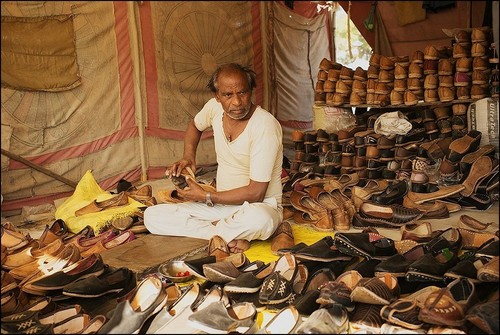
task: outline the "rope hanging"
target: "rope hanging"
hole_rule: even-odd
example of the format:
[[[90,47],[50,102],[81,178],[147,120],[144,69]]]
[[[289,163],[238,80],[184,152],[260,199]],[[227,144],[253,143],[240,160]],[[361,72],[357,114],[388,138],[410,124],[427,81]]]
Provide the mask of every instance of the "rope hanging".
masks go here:
[[[349,1],[348,9],[347,26],[348,47],[349,55],[352,60],[353,57],[351,45],[351,33],[350,29],[351,15],[351,1]]]

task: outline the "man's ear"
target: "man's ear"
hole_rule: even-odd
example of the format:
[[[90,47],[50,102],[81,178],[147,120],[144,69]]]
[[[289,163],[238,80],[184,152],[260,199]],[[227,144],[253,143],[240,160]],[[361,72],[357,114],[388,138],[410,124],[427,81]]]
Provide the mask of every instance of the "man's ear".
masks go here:
[[[215,98],[217,102],[221,102],[220,101],[217,91],[215,94],[214,92],[214,98]]]

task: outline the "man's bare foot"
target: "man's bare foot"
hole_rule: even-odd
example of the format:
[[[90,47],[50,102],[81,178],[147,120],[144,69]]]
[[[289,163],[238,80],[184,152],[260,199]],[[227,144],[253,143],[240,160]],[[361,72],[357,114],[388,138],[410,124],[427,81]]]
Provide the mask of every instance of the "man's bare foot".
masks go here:
[[[250,247],[250,242],[246,240],[242,239],[237,239],[230,241],[228,244],[229,249],[231,253],[241,253],[249,249]]]

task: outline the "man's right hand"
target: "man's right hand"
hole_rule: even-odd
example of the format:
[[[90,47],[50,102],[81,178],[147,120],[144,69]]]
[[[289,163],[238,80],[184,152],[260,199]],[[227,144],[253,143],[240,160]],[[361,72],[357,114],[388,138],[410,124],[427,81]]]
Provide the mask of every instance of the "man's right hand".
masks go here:
[[[169,171],[168,176],[175,176],[177,177],[184,173],[185,174],[186,172],[192,176],[195,180],[195,176],[194,171],[196,171],[196,167],[195,163],[190,160],[186,159],[181,159],[173,164],[168,171]]]

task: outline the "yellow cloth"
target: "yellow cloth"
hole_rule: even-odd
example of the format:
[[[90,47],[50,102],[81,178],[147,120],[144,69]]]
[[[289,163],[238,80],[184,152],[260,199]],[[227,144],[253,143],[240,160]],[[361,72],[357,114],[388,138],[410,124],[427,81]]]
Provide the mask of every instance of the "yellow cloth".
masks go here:
[[[272,239],[269,239],[265,241],[253,240],[249,249],[244,252],[247,257],[250,261],[260,260],[266,263],[276,260],[280,257],[273,254],[271,250],[271,245]],[[308,245],[310,245],[320,240],[327,235],[334,236],[334,232],[321,232],[314,230],[310,227],[290,222],[292,229],[294,237],[295,244],[302,242]]]
[[[88,225],[93,228],[95,233],[99,233],[103,227],[107,227],[113,219],[130,215],[138,211],[140,207],[144,207],[143,204],[129,197],[128,205],[103,210],[95,213],[91,213],[76,217],[75,212],[95,200],[99,202],[117,196],[107,191],[102,190],[94,178],[91,170],[88,170],[77,185],[74,193],[57,208],[55,214],[55,218],[64,220],[70,232],[76,233]]]

